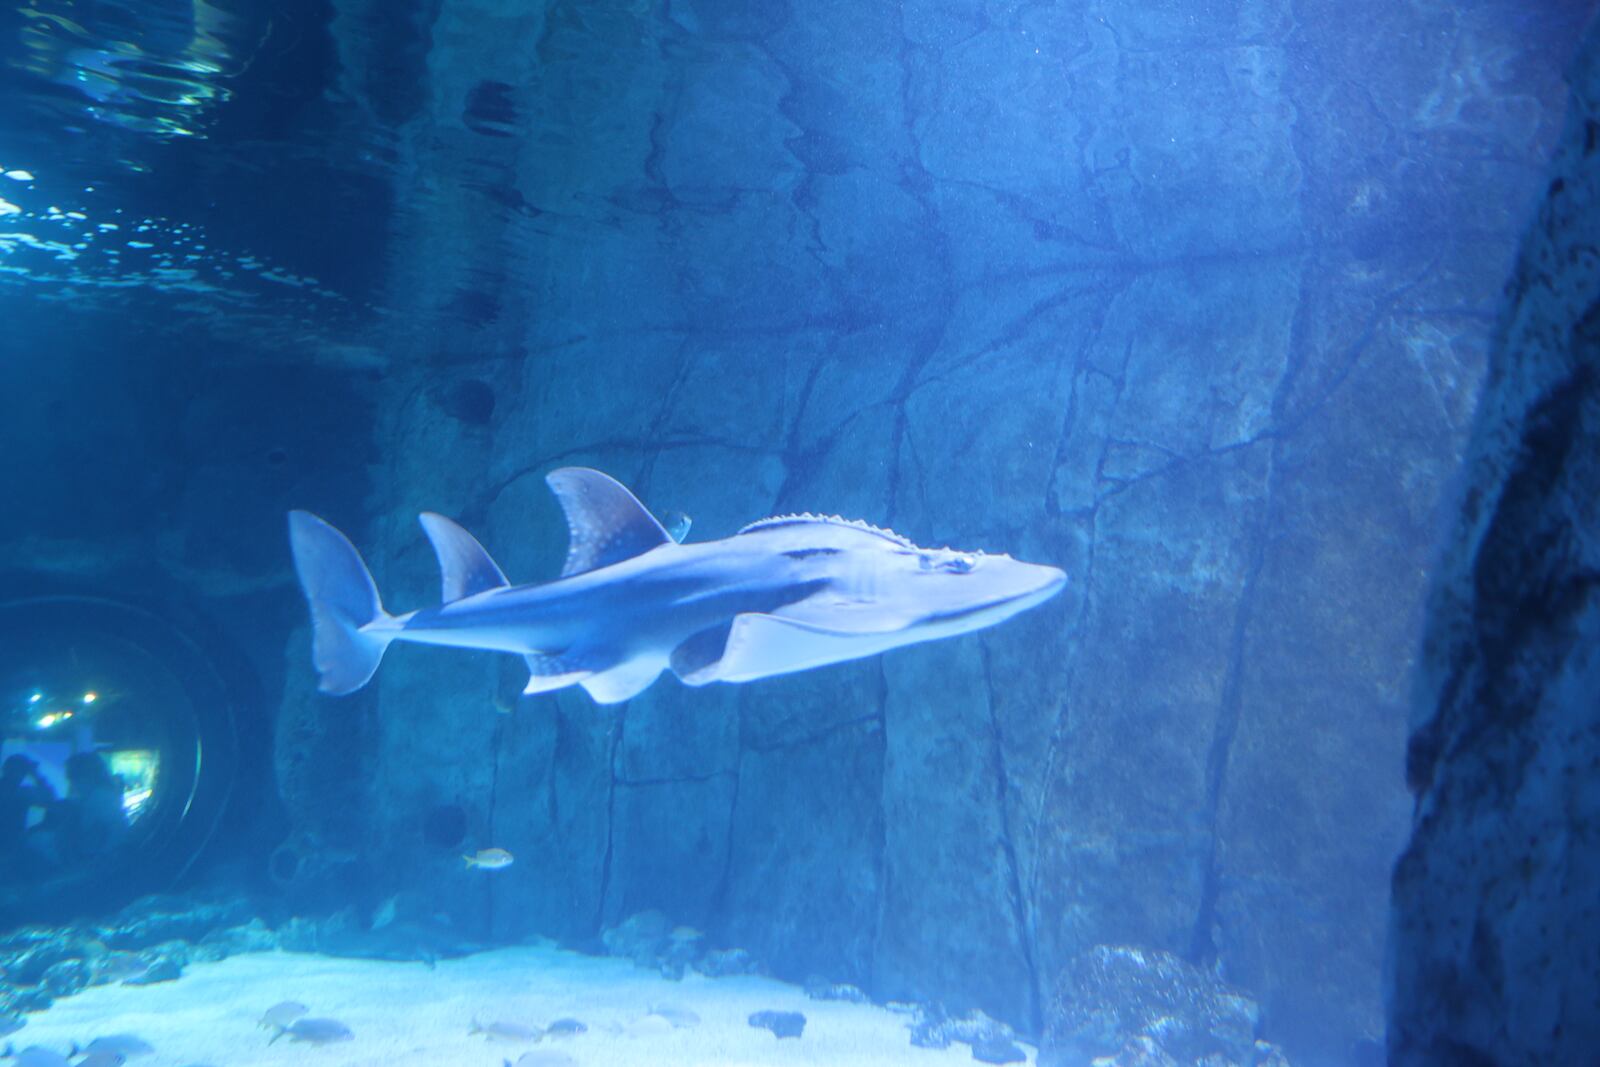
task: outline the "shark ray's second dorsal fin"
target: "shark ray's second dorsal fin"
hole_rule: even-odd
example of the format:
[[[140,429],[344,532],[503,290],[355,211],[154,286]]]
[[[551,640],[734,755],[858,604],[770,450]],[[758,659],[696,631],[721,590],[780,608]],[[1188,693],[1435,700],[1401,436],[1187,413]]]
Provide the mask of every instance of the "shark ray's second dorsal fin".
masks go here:
[[[477,593],[510,585],[508,579],[479,542],[459,524],[437,513],[425,512],[418,517],[434,549],[441,571],[443,603],[449,603]]]
[[[905,548],[918,548],[913,542],[892,530],[876,526],[861,520],[848,519],[835,515],[824,515],[808,513],[796,513],[760,519],[743,527],[736,533],[741,534],[776,527],[805,524],[817,524],[851,528],[878,536]]]
[[[555,470],[545,477],[562,506],[569,526],[570,542],[562,577],[567,577],[630,559],[661,545],[673,543],[669,534],[628,489],[611,477],[597,470],[573,467]]]

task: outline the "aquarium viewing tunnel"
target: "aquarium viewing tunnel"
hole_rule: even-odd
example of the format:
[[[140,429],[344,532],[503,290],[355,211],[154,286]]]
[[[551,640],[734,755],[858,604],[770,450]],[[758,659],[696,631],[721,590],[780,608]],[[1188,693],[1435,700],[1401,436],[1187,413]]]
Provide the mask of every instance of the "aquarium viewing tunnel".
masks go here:
[[[226,810],[237,771],[236,705],[248,697],[226,681],[203,651],[169,621],[132,605],[86,596],[36,594],[0,603],[0,750],[6,786],[13,791],[82,801],[72,809],[42,803],[25,811],[23,831],[38,847],[8,852],[0,888],[0,912],[9,924],[48,917],[59,922],[122,903],[141,893],[168,889],[183,877],[207,846]]]
[[[0,11],[0,1067],[359,1067],[692,1067],[1026,1063],[1052,1067],[1328,1067],[1592,1064],[1600,1036],[1600,792],[1596,788],[1600,542],[1600,38],[1593,0],[1234,0],[810,3],[698,0],[28,0]]]

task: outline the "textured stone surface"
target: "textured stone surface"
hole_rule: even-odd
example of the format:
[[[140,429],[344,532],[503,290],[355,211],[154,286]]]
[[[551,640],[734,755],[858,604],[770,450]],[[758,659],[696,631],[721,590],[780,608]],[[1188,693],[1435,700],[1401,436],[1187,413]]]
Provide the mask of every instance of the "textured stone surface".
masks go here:
[[[1156,1059],[1164,1056],[1177,1063],[1253,1064],[1256,1060],[1259,1007],[1254,1001],[1171,954],[1121,946],[1097,946],[1070,961],[1059,976],[1047,1014],[1046,1029],[1039,1059],[1042,1067],[1075,1067],[1149,1043]]]
[[[1523,241],[1473,431],[1459,506],[1430,594],[1406,772],[1417,798],[1411,839],[1394,875],[1388,1039],[1392,1063],[1410,1065],[1467,1063],[1530,1064],[1592,1061],[1600,1030],[1600,869],[1600,735],[1597,731],[1600,545],[1600,279],[1600,32],[1592,27],[1570,72],[1572,98],[1562,139],[1537,219]]]
[[[1560,112],[1554,56],[1582,17],[1577,4],[1530,14],[1517,4],[1223,3],[1183,12],[1122,1],[991,9],[920,1],[900,6],[556,3],[533,10],[489,0],[450,0],[423,20],[408,95],[374,89],[381,58],[362,28],[388,6],[349,2],[336,22],[348,93],[390,117],[404,184],[387,303],[415,310],[389,340],[406,358],[385,379],[374,557],[391,605],[432,601],[431,561],[411,515],[427,507],[465,520],[518,580],[554,574],[565,532],[539,477],[568,462],[607,468],[658,510],[684,509],[707,538],[769,512],[821,508],[893,525],[919,541],[1003,550],[1064,565],[1073,582],[1058,601],[984,636],[730,691],[677,692],[669,680],[623,709],[594,708],[579,694],[515,701],[515,665],[406,648],[379,675],[370,859],[466,925],[583,939],[648,906],[705,928],[712,947],[743,946],[779,974],[859,983],[875,995],[936,999],[1041,1033],[1050,977],[1096,943],[1134,943],[1183,955],[1260,997],[1263,1029],[1302,1063],[1336,1063],[1383,1031],[1377,991],[1387,866],[1404,836],[1403,705],[1436,501],[1463,444],[1497,288]],[[448,850],[418,847],[427,810],[460,804],[474,842],[510,848],[520,861],[490,881],[463,873]],[[467,380],[487,384],[496,400],[485,424],[445,402]]]
[[[235,952],[278,948],[278,936],[251,913],[257,902],[235,897],[221,902],[152,895],[137,900],[115,914],[61,927],[27,926],[13,928],[0,936],[0,1037],[22,1027],[20,1013],[46,1009],[53,1000],[75,995],[87,986],[119,981],[133,986],[177,979],[186,965],[199,954],[215,960]]]

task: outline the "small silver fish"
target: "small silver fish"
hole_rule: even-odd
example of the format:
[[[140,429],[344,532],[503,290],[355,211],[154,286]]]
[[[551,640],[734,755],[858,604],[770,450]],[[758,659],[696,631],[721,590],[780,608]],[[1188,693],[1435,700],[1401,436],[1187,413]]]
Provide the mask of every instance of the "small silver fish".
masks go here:
[[[554,1038],[573,1036],[586,1032],[588,1028],[583,1022],[571,1017],[564,1017],[552,1021],[545,1029],[546,1036]]]
[[[513,1065],[509,1060],[505,1061],[505,1067],[578,1067],[578,1061],[568,1054],[560,1050],[541,1049],[523,1053]]]
[[[104,1051],[96,1051],[88,1054],[75,1062],[74,1067],[122,1067],[126,1062],[126,1058],[118,1053]]]
[[[297,1020],[306,1015],[309,1010],[306,1005],[292,1000],[285,1000],[274,1005],[266,1010],[261,1017],[258,1024],[261,1028],[274,1029],[285,1029]]]
[[[467,868],[477,868],[487,870],[499,870],[510,866],[514,861],[514,857],[509,851],[499,848],[484,848],[473,854],[463,856]]]
[[[488,1041],[508,1043],[528,1043],[538,1041],[545,1033],[540,1027],[507,1022],[497,1021],[483,1024],[474,1019],[468,1034],[477,1035],[482,1034]]]
[[[147,1042],[136,1035],[124,1033],[96,1037],[81,1051],[88,1055],[106,1053],[125,1059],[130,1059],[137,1056],[154,1053],[155,1049]]]
[[[317,1045],[329,1044],[353,1040],[353,1032],[342,1022],[330,1018],[308,1017],[299,1019],[285,1027],[281,1027],[276,1035],[268,1043],[269,1045],[286,1035],[293,1041],[304,1042]]]
[[[686,1029],[695,1027],[701,1022],[700,1017],[693,1011],[680,1006],[669,1004],[665,1005],[655,1005],[650,1008],[651,1013],[664,1019],[675,1029]]]

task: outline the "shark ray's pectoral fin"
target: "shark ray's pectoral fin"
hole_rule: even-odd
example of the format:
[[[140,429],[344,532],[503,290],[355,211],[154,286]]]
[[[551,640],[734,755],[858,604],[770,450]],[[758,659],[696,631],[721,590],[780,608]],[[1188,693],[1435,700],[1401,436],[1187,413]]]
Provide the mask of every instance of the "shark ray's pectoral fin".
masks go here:
[[[658,656],[630,658],[606,670],[592,673],[578,682],[598,704],[615,704],[631,699],[650,686],[661,673],[665,665]]]
[[[570,538],[569,550],[561,576],[567,577],[630,559],[661,545],[674,543],[668,533],[628,489],[607,475],[589,468],[562,468],[547,474],[546,480],[562,507],[568,522]]]
[[[524,657],[530,671],[530,678],[523,691],[523,695],[533,695],[565,688],[579,683],[590,676],[594,672],[559,655],[531,654]]]
[[[441,570],[443,603],[448,603],[474,594],[509,585],[507,578],[480,543],[460,525],[438,513],[424,512],[418,518],[434,549]]]
[[[912,639],[906,628],[875,632],[830,630],[814,624],[766,614],[747,613],[736,616],[730,625],[700,632],[681,644],[673,656],[673,669],[686,684],[703,685],[712,681],[743,682],[861,658],[909,643]],[[722,640],[720,655],[714,655],[718,638]]]

